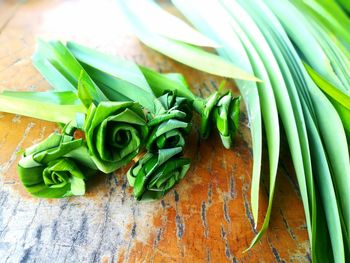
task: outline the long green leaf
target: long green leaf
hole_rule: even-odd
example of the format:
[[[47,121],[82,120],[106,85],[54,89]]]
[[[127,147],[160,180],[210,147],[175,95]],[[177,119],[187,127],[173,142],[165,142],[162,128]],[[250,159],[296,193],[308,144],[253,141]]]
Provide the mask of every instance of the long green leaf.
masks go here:
[[[308,5],[312,9],[314,17],[328,28],[332,30],[332,33],[336,35],[336,37],[340,39],[350,45],[350,32],[347,30],[350,26],[350,20],[341,8],[337,4],[334,0],[304,0],[304,3]],[[344,1],[349,3],[347,0]]]
[[[267,214],[263,226],[267,228],[271,211],[273,200],[277,170],[279,156],[280,138],[278,116],[275,98],[271,81],[276,81],[273,85],[275,85],[278,81],[274,77],[276,73],[270,75],[267,69],[272,66],[267,64],[271,62],[260,54],[269,51],[267,45],[263,46],[266,48],[256,46],[265,39],[262,37],[255,42],[254,35],[257,37],[258,31],[254,24],[254,23],[239,5],[232,2],[227,4],[227,8],[231,13],[231,20],[228,16],[228,21],[239,37],[242,43],[245,47],[251,63],[255,75],[262,79],[263,83],[258,83],[258,88],[261,105],[262,114],[265,126],[269,156],[270,182],[269,202]],[[255,189],[256,193],[256,197],[258,200],[259,188],[259,184],[257,184]],[[280,82],[278,88],[281,89]],[[255,185],[251,185],[253,190]],[[252,34],[248,33],[249,29]],[[275,68],[278,70],[277,64]],[[256,213],[259,211],[252,211]]]
[[[86,87],[96,96],[95,101],[104,101],[108,99],[105,96],[84,70],[84,69],[65,46],[59,41],[54,41],[46,42],[39,39],[36,52],[33,57],[33,63],[41,73],[57,91],[68,90],[68,91],[77,90],[79,82],[83,82]],[[66,85],[63,87],[60,85]]]
[[[336,197],[330,172],[328,165],[326,154],[322,145],[321,139],[317,131],[316,126],[309,113],[305,111],[306,120],[308,123],[308,130],[310,141],[311,152],[314,164],[314,171],[317,175],[316,181],[319,189],[323,207],[325,211],[331,242],[333,249],[334,262],[346,262],[345,257],[343,240],[338,208]],[[328,248],[324,251],[315,251],[312,253],[316,253],[315,258],[322,261],[326,258],[317,255],[326,253],[330,249]],[[323,241],[318,241],[321,246]],[[322,209],[320,206],[318,209]],[[317,249],[321,249],[318,246]],[[330,259],[327,256],[326,259]]]
[[[319,73],[332,84],[340,88],[343,87],[342,83],[337,75],[336,75],[334,67],[338,66],[331,62],[325,51],[322,47],[324,38],[319,38],[315,28],[310,25],[306,17],[302,15],[301,11],[293,5],[299,2],[292,3],[288,1],[274,1],[268,0],[267,3],[271,4],[271,8],[283,25],[288,34],[295,44],[302,53],[308,63]],[[344,90],[349,89],[344,87]]]
[[[95,81],[104,84],[100,87],[105,94],[109,93],[109,99],[116,100],[121,95],[125,96],[134,101],[138,101],[143,106],[151,111],[154,111],[154,101],[156,97],[153,92],[142,73],[136,64],[119,58],[113,57],[83,46],[68,41],[67,46],[74,56],[81,62],[85,69]],[[112,94],[111,87],[116,91]]]
[[[190,90],[188,85],[185,81],[183,76],[176,73],[163,74],[150,69],[145,67],[139,66],[146,79],[156,96],[160,96],[167,90],[176,91],[178,95],[186,98],[190,100],[195,100],[196,96]]]
[[[283,123],[289,143],[295,168],[297,172],[298,180],[304,205],[307,222],[310,237],[311,239],[311,214],[309,204],[302,150],[304,148],[304,153],[308,151],[308,146],[307,142],[305,124],[300,112],[301,110],[295,102],[291,102],[283,75],[281,71],[283,71],[289,86],[294,84],[284,60],[278,49],[275,49],[275,44],[266,27],[262,27],[262,31],[266,35],[264,37],[257,27],[265,22],[258,19],[259,14],[253,14],[257,4],[246,1],[239,2],[249,13],[254,15],[257,25],[249,19],[248,14],[241,10],[241,7],[229,1],[223,1],[226,7],[232,14],[242,25],[242,29],[249,36],[249,40],[253,44],[264,64],[271,80],[271,86],[274,92],[279,114]],[[270,185],[269,204],[266,216],[262,227],[257,236],[252,242],[251,247],[260,239],[268,227],[271,212],[276,176],[275,174],[270,174]],[[311,176],[311,169],[309,156],[306,155],[305,164],[309,166],[308,176]],[[294,111],[299,115],[297,123]],[[302,138],[299,141],[298,126],[299,121],[299,133]],[[262,89],[264,93],[267,89]],[[274,49],[275,54],[271,53]],[[297,96],[294,91],[294,96]],[[267,33],[267,38],[265,39]],[[277,62],[278,58],[279,64]]]
[[[306,64],[304,64],[308,72],[312,78],[318,85],[322,91],[335,100],[345,108],[349,110],[350,110],[350,97],[345,94],[339,90],[321,76],[309,66]]]
[[[285,129],[290,148],[304,206],[310,241],[312,236],[311,225],[311,209],[314,197],[313,183],[311,167],[311,159],[309,151],[309,145],[307,136],[305,123],[298,93],[297,92],[293,78],[286,62],[276,41],[276,37],[272,33],[277,31],[278,23],[269,11],[263,4],[250,1],[240,1],[241,5],[251,14],[259,27],[272,51],[274,56],[278,63],[279,69],[277,68],[270,50],[266,47],[264,39],[259,39],[258,46],[262,48],[262,57],[268,57],[270,62],[270,74],[274,76],[271,80],[274,80],[274,89],[278,106],[278,110]],[[261,230],[252,243],[253,244],[260,238],[267,226],[265,223]],[[255,35],[259,36],[258,31]],[[257,10],[263,10],[259,13]]]
[[[337,111],[342,121],[346,134],[348,141],[348,145],[350,145],[350,97],[343,93],[323,78],[315,71],[312,68],[305,64],[306,68],[308,71],[310,75],[318,86],[328,97]]]
[[[346,0],[336,0],[341,6],[342,8],[348,12],[349,15],[350,13],[350,2],[349,2]]]
[[[261,81],[251,74],[247,73],[226,60],[221,58],[216,55],[182,42],[172,40],[153,33],[145,26],[145,22],[138,17],[131,8],[129,1],[117,1],[117,2],[125,17],[129,22],[138,38],[148,46],[163,54],[191,67],[196,68],[205,72],[224,77],[253,81]]]
[[[85,113],[86,109],[82,104],[74,105],[62,105],[51,103],[42,102],[38,103],[38,101],[31,99],[20,98],[3,95],[0,95],[0,111],[36,118],[43,120],[54,122],[63,123],[75,123],[76,115],[78,113]]]
[[[337,191],[339,203],[342,211],[342,214],[346,230],[347,238],[348,243],[350,238],[349,234],[350,228],[350,192],[348,191],[348,187],[350,184],[350,167],[349,158],[340,158],[336,155],[340,154],[335,152],[336,148],[332,148],[333,152],[329,154],[329,158],[332,159],[334,174],[334,181]],[[345,131],[349,137],[350,133],[350,98],[345,95],[338,90],[320,76],[313,70],[308,66],[306,64],[306,68],[310,75],[321,89],[323,91],[329,96],[333,104],[342,120]],[[337,148],[343,152],[348,149],[347,145],[342,145]],[[332,133],[327,136],[330,145],[332,143],[331,139]],[[333,134],[333,136],[338,136],[342,137],[344,135],[341,133],[339,134]],[[337,126],[341,126],[339,122]]]
[[[345,37],[345,33],[338,33],[339,30],[345,31],[350,36],[345,26],[340,26],[336,27],[331,24],[324,22],[326,21],[328,22],[337,16],[334,14],[326,16],[327,12],[321,12],[322,11],[318,4],[312,6],[322,13],[325,17],[324,19],[311,8],[305,4],[301,0],[297,0],[292,3],[301,11],[307,22],[306,26],[317,41],[327,56],[336,75],[340,81],[342,85],[341,86],[337,85],[337,88],[350,95],[350,53],[346,49],[340,41],[344,39],[339,38],[339,34]],[[315,2],[313,0],[308,2],[309,4]],[[340,13],[336,15],[340,17]]]
[[[54,91],[36,92],[32,92],[26,91],[22,92],[18,91],[6,90],[1,93],[1,95],[6,96],[21,98],[31,100],[35,100],[35,101],[48,103],[64,105],[77,105],[81,104],[81,100],[77,97],[76,93],[69,91]]]
[[[155,98],[163,95],[165,91],[169,90],[178,92],[178,95],[185,97],[191,100],[195,100],[195,96],[190,90],[187,84],[184,83],[183,75],[163,74],[142,66],[138,66],[134,63],[120,58],[111,56],[77,44],[68,41],[67,46],[72,53],[82,65],[84,68],[94,80],[96,82],[103,85],[101,88],[105,94],[109,93],[108,99],[119,100],[119,97],[115,98],[115,96],[121,96],[121,94],[132,100],[139,100],[144,107],[151,108]],[[112,90],[120,92],[117,94],[111,94]]]
[[[253,74],[253,70],[250,63],[249,58],[246,54],[246,51],[239,38],[232,29],[223,15],[214,7],[208,9],[193,1],[172,1],[175,5],[200,31],[204,32],[210,37],[222,45],[222,48],[218,49],[219,54],[230,61],[235,61],[235,63],[248,72]],[[251,82],[237,81],[236,82],[241,92],[247,106],[248,118],[249,116],[252,137],[253,157],[252,190],[251,192],[252,196],[251,200],[253,215],[256,223],[258,216],[258,197],[260,177],[262,146],[262,135],[261,116],[260,103],[258,91],[255,83]],[[210,14],[207,13],[212,9],[216,11],[216,15]],[[214,19],[215,17],[220,17],[220,20]],[[196,13],[192,11],[196,9]],[[207,19],[212,17],[213,19]]]
[[[213,41],[190,26],[182,20],[164,10],[152,1],[148,0],[129,0],[128,4],[138,17],[144,22],[146,27],[153,33],[161,35],[165,37],[191,44],[198,46],[217,47],[220,46]]]
[[[318,89],[309,77],[302,64],[299,57],[296,53],[287,36],[279,35],[285,40],[281,43],[281,47],[288,58],[287,62],[289,63],[295,78],[301,96],[305,115],[309,120],[307,124],[310,138],[314,142],[310,153],[314,156],[313,163],[313,167],[314,171],[318,171],[316,179],[319,183],[320,192],[324,208],[332,244],[334,259],[337,262],[344,262],[344,249],[343,238],[341,228],[341,220],[338,208],[337,201],[333,196],[334,189],[325,191],[324,189],[330,186],[328,181],[332,181],[330,169],[335,173],[334,167],[338,164],[333,159],[337,146],[342,145],[340,151],[341,151],[340,158],[346,164],[348,157],[347,145],[343,128],[340,122],[339,117],[330,103]],[[326,252],[316,248],[313,252],[322,254]],[[332,154],[333,156],[329,159],[324,160],[323,151],[328,159]],[[318,129],[317,133],[312,131],[314,126]],[[331,136],[330,133],[337,134],[337,137]],[[319,143],[321,139],[324,145]],[[324,118],[326,112],[327,119]],[[319,160],[323,160],[321,164]],[[339,174],[335,176],[343,176]],[[326,177],[320,179],[321,176]],[[330,166],[327,165],[330,161]]]

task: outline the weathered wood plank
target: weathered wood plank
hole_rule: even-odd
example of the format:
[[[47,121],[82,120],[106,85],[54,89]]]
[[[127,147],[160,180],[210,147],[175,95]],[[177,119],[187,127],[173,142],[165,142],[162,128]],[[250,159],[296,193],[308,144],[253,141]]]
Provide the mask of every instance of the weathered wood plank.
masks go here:
[[[86,196],[59,200],[40,200],[29,197],[19,182],[16,174],[17,152],[41,140],[57,128],[54,124],[0,112],[0,257],[2,262],[189,262],[307,262],[309,248],[302,207],[287,149],[283,150],[282,159],[279,171],[276,199],[269,232],[255,248],[246,254],[241,254],[255,234],[249,205],[250,173],[252,166],[249,131],[245,114],[242,115],[242,123],[235,146],[231,151],[222,148],[218,137],[214,136],[206,141],[198,141],[196,126],[190,137],[187,153],[193,160],[191,170],[183,181],[161,201],[149,203],[137,203],[133,198],[124,176],[126,169],[109,176],[101,175],[90,185]],[[135,61],[162,71],[178,71],[184,74],[196,93],[205,96],[219,83],[219,79],[191,69],[174,62],[144,47],[131,35],[121,20],[113,0],[93,1],[82,0],[64,1],[43,1],[35,0],[20,4],[10,1],[0,2],[0,14],[7,10],[13,12],[9,19],[0,18],[0,89],[35,90],[46,90],[49,86],[31,64],[30,57],[34,50],[36,37],[74,40]],[[261,218],[268,202],[265,188],[261,192]]]

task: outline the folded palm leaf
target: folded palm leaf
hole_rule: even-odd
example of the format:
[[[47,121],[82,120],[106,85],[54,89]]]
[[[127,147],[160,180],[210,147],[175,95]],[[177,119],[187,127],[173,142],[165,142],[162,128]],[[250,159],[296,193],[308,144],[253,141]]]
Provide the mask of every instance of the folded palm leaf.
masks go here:
[[[156,107],[157,113],[148,115],[150,120],[148,124],[150,128],[150,133],[147,140],[146,147],[149,151],[155,151],[159,149],[179,147],[184,147],[185,143],[184,135],[188,133],[191,127],[190,122],[192,118],[192,107],[186,98],[177,97],[175,92],[169,92],[160,97],[156,101]]]
[[[24,152],[23,157],[19,162],[18,167],[19,178],[29,193],[36,197],[43,198],[59,198],[76,195],[83,195],[85,192],[85,180],[96,172],[97,169],[90,157],[83,139],[74,139],[73,135],[53,133],[46,139],[40,143],[29,148]]]
[[[134,195],[138,200],[147,200],[158,199],[162,197],[179,181],[184,177],[188,170],[190,165],[190,160],[185,158],[178,158],[182,151],[181,146],[176,148],[158,150],[158,153],[148,153],[141,158],[128,172],[127,176],[129,184],[133,187]]]
[[[144,144],[148,131],[146,124],[145,116],[139,104],[132,102],[100,102],[96,107],[93,103],[88,112],[83,128],[86,133],[86,140],[91,155],[98,168],[105,173],[109,173],[129,163],[137,154]]]

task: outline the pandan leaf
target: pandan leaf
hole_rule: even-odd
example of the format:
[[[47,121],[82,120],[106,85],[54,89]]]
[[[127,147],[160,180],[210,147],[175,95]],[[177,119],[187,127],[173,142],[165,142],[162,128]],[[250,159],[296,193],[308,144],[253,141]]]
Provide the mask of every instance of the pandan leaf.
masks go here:
[[[336,73],[334,69],[337,65],[331,62],[325,51],[322,47],[322,38],[317,38],[318,35],[314,27],[310,26],[306,17],[302,15],[301,10],[299,10],[290,1],[280,1],[272,3],[270,0],[266,3],[272,4],[271,8],[281,22],[289,36],[302,53],[308,63],[320,74],[327,80],[334,85],[338,87],[342,87],[342,83]]]
[[[119,1],[119,5],[125,14],[132,22],[139,38],[149,46],[156,49],[160,52],[173,58],[180,59],[185,64],[210,73],[233,78],[242,78],[242,75],[238,74],[234,69],[228,74],[224,74],[223,67],[217,65],[224,62],[218,62],[213,69],[212,65],[218,60],[211,55],[208,55],[202,51],[198,52],[194,47],[189,47],[183,44],[158,37],[152,36],[149,33],[131,13],[127,5]],[[247,104],[248,114],[251,123],[254,165],[253,163],[253,177],[256,178],[260,175],[261,155],[261,125],[260,106],[258,94],[254,83],[236,81],[242,93],[244,99]],[[242,58],[231,53],[225,57],[229,56],[231,61],[237,62],[238,61],[242,62]],[[237,53],[244,54],[244,48],[235,46],[232,50],[238,49]],[[221,43],[213,33],[209,33],[210,38],[221,44]],[[195,23],[195,14],[193,14],[191,21],[195,26],[200,27],[199,23]],[[230,45],[238,43],[240,41],[234,41],[231,39],[225,38]],[[250,71],[249,64],[245,63],[241,63],[243,68]],[[173,50],[177,48],[173,54],[169,54],[169,50]],[[198,57],[199,57],[198,61],[193,59]],[[227,65],[226,59],[223,64]],[[189,18],[191,12],[186,16]],[[201,27],[205,26],[204,21]],[[222,54],[225,53],[221,48]]]
[[[260,10],[264,10],[264,14],[256,11],[256,5],[251,1],[239,2],[252,16],[261,31],[261,33],[256,29],[252,32],[257,39],[252,42],[261,50],[260,55],[265,62],[269,71],[274,90],[279,113],[281,119],[287,136],[295,169],[304,206],[310,239],[311,241],[311,205],[313,196],[311,162],[304,118],[298,95],[293,78],[286,62],[276,42],[272,31],[266,23],[274,27],[278,26],[268,10],[262,5],[258,4]],[[269,206],[266,217],[261,229],[252,242],[250,248],[260,239],[267,228],[271,211],[271,206]],[[223,1],[225,5],[230,6],[230,2]],[[254,29],[255,25],[248,25]]]
[[[222,45],[222,48],[218,49],[219,54],[230,61],[234,61],[240,67],[253,74],[253,69],[245,49],[236,33],[235,33],[227,20],[227,16],[215,3],[211,3],[209,8],[205,8],[195,1],[172,1],[175,5],[191,22],[198,29]],[[258,197],[261,165],[262,137],[261,115],[259,95],[256,84],[252,82],[236,81],[237,85],[241,92],[243,98],[246,103],[252,136],[253,158],[252,188],[251,195],[251,203],[255,222],[257,222],[258,212]],[[215,12],[215,15],[211,14],[211,15],[208,14],[209,10]],[[220,20],[214,19],[214,17],[220,17]],[[196,13],[192,11],[196,9]]]
[[[104,84],[99,87],[103,90],[104,94],[109,94],[108,98],[112,100],[119,100],[120,96],[126,96],[134,101],[138,101],[143,106],[151,111],[154,111],[154,106],[153,102],[156,98],[139,68],[134,63],[110,56],[86,47],[70,42],[68,42],[67,46],[72,53],[85,68],[89,75],[97,82]]]
[[[346,230],[347,237],[348,243],[350,238],[349,232],[350,230],[350,194],[348,190],[348,185],[350,185],[350,167],[349,158],[346,158],[346,154],[343,158],[338,158],[339,151],[337,154],[336,151],[336,147],[331,147],[334,149],[329,149],[334,152],[328,156],[332,159],[334,175],[336,175],[333,178],[338,197],[340,207],[342,212],[341,215],[343,219]],[[350,131],[350,98],[344,94],[334,87],[320,76],[312,69],[306,65],[305,66],[309,73],[321,90],[325,92],[330,98],[342,121],[345,130],[349,139]],[[337,148],[344,153],[346,149],[349,150],[346,144],[338,147]],[[328,146],[332,143],[330,139],[332,135],[329,133],[328,142],[329,140]],[[344,134],[340,133],[341,134],[332,134],[341,138],[342,138]],[[338,126],[342,126],[339,123]]]
[[[184,136],[189,132],[191,127],[190,122],[192,118],[191,110],[192,110],[191,106],[187,102],[187,100],[182,100],[173,93],[166,93],[157,100],[162,104],[158,109],[154,116],[151,116],[148,125],[150,127],[150,131],[149,136],[146,143],[146,147],[148,151],[155,152],[159,149],[185,147],[185,140]]]
[[[145,26],[144,21],[134,13],[134,11],[131,7],[129,1],[117,1],[117,2],[127,21],[129,21],[135,33],[142,42],[154,49],[184,64],[215,75],[237,79],[242,79],[252,81],[260,81],[257,78],[245,72],[226,60],[221,58],[216,55],[187,44],[169,39],[156,34],[152,34],[149,29]]]
[[[24,153],[23,158],[19,161],[18,168],[19,177],[28,192],[36,197],[43,198],[60,198],[75,195],[83,195],[85,192],[85,180],[96,173],[96,167],[87,153],[85,143],[80,139],[76,140],[70,135],[53,133],[46,139],[38,144],[27,149]],[[87,162],[81,163],[82,155]],[[78,159],[74,158],[78,155]]]
[[[158,150],[158,153],[148,153],[136,162],[134,166],[132,166],[128,172],[127,176],[129,184],[133,187],[134,196],[139,200],[144,200],[142,201],[158,199],[162,197],[177,183],[183,178],[189,169],[190,159],[180,158],[176,156],[183,151],[181,146],[176,148]]]
[[[17,96],[7,92],[7,95],[0,95],[0,111],[10,113],[17,114],[25,116],[53,122],[64,123],[75,122],[76,114],[79,113],[85,113],[86,111],[85,107],[81,104],[71,105],[62,105],[54,103],[46,102],[40,102],[39,104],[37,99],[31,99],[33,98],[26,99],[25,96]],[[53,100],[59,99],[58,101],[62,99],[55,95]]]
[[[39,102],[43,102],[62,105],[77,105],[81,104],[81,102],[77,95],[74,92],[70,91],[50,91],[38,92],[22,91],[24,92],[19,91],[5,90],[0,94],[6,96],[26,99],[30,100],[34,100]]]
[[[74,91],[78,89],[78,83],[81,82],[96,96],[96,101],[106,101],[107,99],[98,87],[84,71],[83,67],[78,62],[67,48],[59,41],[53,41],[47,42],[39,40],[37,45],[37,49],[33,57],[33,63],[44,77],[52,85],[55,90],[63,90]]]
[[[343,128],[341,123],[339,117],[330,103],[318,89],[312,81],[305,70],[299,58],[291,44],[287,36],[282,36],[285,40],[283,44],[287,46],[285,51],[286,55],[290,60],[285,60],[289,63],[295,61],[290,67],[293,68],[294,75],[299,91],[302,95],[302,101],[305,114],[309,114],[308,118],[312,118],[313,124],[310,120],[308,130],[312,130],[314,125],[318,128],[318,133],[309,133],[309,136],[313,136],[314,143],[318,141],[317,136],[321,138],[324,144],[315,143],[311,151],[311,156],[318,156],[321,152],[326,152],[328,157],[333,156],[324,163],[320,163],[313,160],[313,166],[323,172],[313,173],[316,175],[321,174],[326,177],[335,172],[334,176],[340,176],[340,174],[336,175],[338,167],[335,169],[339,162],[334,160],[334,152],[336,149],[336,145],[342,145],[340,151],[342,152],[341,156],[342,162],[347,163],[348,161],[347,145]],[[344,262],[344,247],[341,226],[341,219],[339,216],[337,201],[332,195],[332,191],[320,191],[321,198],[324,208],[332,244],[334,259],[337,262]],[[321,180],[317,176],[316,180],[322,182],[317,186],[321,189],[329,186],[321,186],[333,178],[325,178]],[[318,253],[322,255],[320,258],[329,255],[329,251],[323,251],[317,248],[313,248],[313,253]],[[339,135],[331,142],[331,138],[330,133]],[[324,116],[327,116],[327,125]],[[286,46],[281,46],[282,50]],[[328,166],[328,161],[331,164]],[[325,202],[326,198],[329,201]]]
[[[350,3],[346,0],[336,0],[336,2],[338,2],[341,7],[349,14],[350,14]]]
[[[125,100],[129,99],[139,102],[149,110],[152,106],[151,112],[155,112],[159,109],[153,108],[157,104],[155,97],[153,100],[153,105],[149,106],[150,102],[150,96],[160,96],[169,91],[173,91],[194,103],[196,111],[201,115],[201,128],[200,130],[202,137],[206,138],[209,134],[211,124],[217,121],[213,112],[216,105],[224,94],[216,93],[206,100],[196,97],[189,89],[188,85],[182,75],[173,73],[167,74],[161,74],[145,67],[140,67],[142,73],[137,69],[131,69],[135,72],[135,77],[142,78],[138,75],[143,73],[149,84],[145,89],[150,89],[151,91],[144,92],[143,84],[133,82],[134,75],[125,76],[119,72],[125,72],[127,68],[131,68],[129,62],[125,63],[117,57],[112,57],[76,44],[74,44],[74,48],[71,49],[72,53],[77,56],[78,59],[95,82],[100,84],[100,87],[104,94],[106,94],[110,100]],[[239,101],[231,96],[231,100],[226,100],[226,104],[218,107],[228,107],[227,115],[238,120],[239,111],[239,107],[233,105]],[[221,133],[220,134],[225,147],[230,148],[238,126],[230,124],[230,130],[227,134]],[[164,117],[169,119],[175,117],[179,112],[175,113],[174,111],[171,113],[166,113]],[[72,48],[72,43],[67,45]],[[164,104],[163,109],[168,107]],[[127,98],[120,98],[125,95]]]
[[[129,163],[137,154],[143,146],[147,135],[148,131],[144,114],[139,104],[132,102],[101,102],[96,106],[92,104],[87,114],[86,120],[83,128],[85,132],[87,144],[90,152],[91,157],[101,171],[105,173],[109,173]]]
[[[152,32],[163,36],[169,38],[198,46],[218,47],[218,44],[213,41],[193,28],[183,21],[175,16],[165,11],[152,1],[144,0],[132,0],[127,2],[130,6],[130,7],[140,19],[146,23],[145,26],[151,30]]]

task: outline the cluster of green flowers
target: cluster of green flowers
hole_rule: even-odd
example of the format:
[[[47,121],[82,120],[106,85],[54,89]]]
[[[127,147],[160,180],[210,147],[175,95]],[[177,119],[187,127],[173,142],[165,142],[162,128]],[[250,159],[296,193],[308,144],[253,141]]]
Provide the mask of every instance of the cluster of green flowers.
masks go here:
[[[158,114],[154,115],[150,113],[146,114],[139,103],[128,101],[124,102],[102,101],[96,105],[92,104],[87,111],[81,130],[84,134],[83,138],[75,138],[73,133],[79,129],[68,124],[63,129],[61,133],[53,133],[45,140],[25,150],[23,154],[23,158],[19,161],[18,168],[20,179],[28,192],[37,197],[52,198],[68,197],[74,195],[83,195],[85,191],[85,182],[99,171],[106,173],[110,173],[130,163],[144,147],[148,150],[128,172],[128,182],[134,189],[135,199],[156,199],[161,197],[179,181],[184,177],[189,167],[190,160],[182,157],[185,140],[185,135],[189,132],[190,126],[188,115],[191,111],[185,99],[177,97],[173,94],[166,94],[160,98],[159,103],[171,103],[159,108]],[[168,99],[171,101],[163,101],[163,98]]]
[[[233,137],[237,130],[239,107],[239,99],[233,98],[230,92],[221,93],[221,89],[206,100],[199,98],[192,94],[180,75],[167,76],[146,68],[142,68],[132,63],[113,58],[76,44],[70,43],[66,46],[59,42],[46,42],[40,41],[36,52],[33,57],[33,63],[53,87],[54,91],[42,92],[5,92],[0,95],[0,101],[7,105],[11,102],[11,107],[0,107],[0,110],[65,124],[61,132],[51,134],[47,139],[25,150],[18,166],[19,178],[28,191],[34,196],[42,198],[57,198],[85,194],[85,182],[98,172],[111,173],[128,164],[137,156],[139,160],[127,171],[127,178],[137,200],[159,199],[184,177],[190,167],[190,160],[184,157],[185,137],[190,131],[193,111],[200,113],[202,118],[201,133],[203,137],[208,137],[210,126],[215,123],[225,147],[230,147]],[[175,80],[174,76],[180,77],[182,81]],[[81,132],[80,139],[75,135]]]

